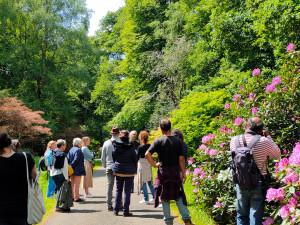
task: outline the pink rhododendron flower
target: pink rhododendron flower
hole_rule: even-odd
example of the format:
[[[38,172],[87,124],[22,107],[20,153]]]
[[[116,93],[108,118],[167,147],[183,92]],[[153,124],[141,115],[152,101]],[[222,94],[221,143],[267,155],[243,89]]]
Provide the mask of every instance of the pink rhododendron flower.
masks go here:
[[[204,151],[206,155],[209,155],[210,149],[206,148],[208,149],[204,149],[206,150]]]
[[[300,143],[297,143],[290,157],[289,158],[289,163],[296,166],[300,165]]]
[[[218,151],[214,149],[210,149],[208,153],[209,156],[216,156],[218,153]]]
[[[225,147],[225,143],[224,142],[219,145],[222,149],[223,148]]]
[[[226,133],[224,134],[228,133],[226,134],[232,133],[232,129],[229,128],[225,125],[221,127],[220,130],[221,133]]]
[[[230,103],[226,103],[224,106],[225,111],[226,110],[229,110],[231,107]]]
[[[234,122],[235,127],[236,126],[239,126],[243,124],[244,123],[244,119],[240,117],[237,117]]]
[[[271,201],[282,201],[284,199],[285,193],[283,188],[276,189],[272,188],[270,188],[267,190],[266,201],[270,202]]]
[[[199,193],[199,189],[197,188],[196,188],[192,191],[196,194]]]
[[[196,160],[192,157],[191,156],[188,160],[188,165],[192,165],[195,161]]]
[[[194,176],[198,176],[199,175],[202,173],[202,169],[200,168],[195,168],[194,170],[194,174],[193,172]]]
[[[278,164],[278,168],[280,172],[281,171],[287,168],[289,164],[289,160],[286,158],[282,158]]]
[[[276,85],[272,84],[268,84],[266,87],[266,93],[271,93],[276,91],[277,89],[276,90]]]
[[[290,184],[297,183],[299,181],[299,177],[295,171],[291,169],[288,169],[287,175],[285,176],[284,181],[285,184]]]
[[[266,220],[261,224],[266,225],[270,225],[274,224],[275,221],[274,220],[272,217],[267,217]]]
[[[294,197],[293,197],[289,200],[288,205],[288,206],[292,207],[296,207],[298,203],[297,199]]]
[[[289,217],[290,211],[289,212],[289,207],[286,205],[285,205],[281,207],[280,212],[280,217],[281,215],[282,219],[287,219],[285,218]]]
[[[281,77],[279,76],[277,76],[272,79],[272,84],[277,85],[281,84]]]
[[[237,102],[241,100],[241,95],[239,94],[235,94],[233,97],[233,101]]]
[[[202,172],[199,177],[200,179],[204,179],[206,177],[206,173],[204,172]]]
[[[290,52],[294,52],[296,48],[294,44],[293,43],[289,43],[286,50],[288,51],[286,52],[292,53]]]
[[[258,113],[259,112],[259,108],[257,107],[253,107],[251,110],[252,114],[254,115]]]
[[[223,206],[221,202],[217,201],[214,205],[213,207],[216,208],[222,208]]]
[[[254,101],[256,96],[255,93],[249,93],[249,96],[248,97],[250,101]]]
[[[255,68],[252,72],[252,76],[255,76],[253,77],[258,76],[261,74],[261,70],[259,68]]]
[[[191,171],[188,169],[187,168],[186,173],[187,176],[190,175]]]
[[[283,151],[284,156],[285,155],[289,154],[288,153],[288,152],[285,148]]]
[[[202,143],[205,144],[209,143],[210,141],[216,138],[217,137],[213,134],[209,134],[205,136],[202,138]]]
[[[207,146],[203,144],[202,143],[199,147],[199,150],[206,150],[207,148]]]

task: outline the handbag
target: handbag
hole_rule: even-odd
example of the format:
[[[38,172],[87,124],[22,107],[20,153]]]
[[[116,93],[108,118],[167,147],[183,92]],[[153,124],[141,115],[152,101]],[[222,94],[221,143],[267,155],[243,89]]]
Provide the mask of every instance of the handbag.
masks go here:
[[[68,168],[68,175],[69,177],[73,175],[74,173],[74,168],[73,170],[72,166],[69,165]]]
[[[61,187],[61,189],[59,191],[57,199],[57,206],[61,209],[66,210],[70,210],[71,207],[73,207],[73,198],[72,193],[71,182],[66,180],[65,180]]]
[[[45,211],[45,206],[42,192],[39,186],[38,181],[39,175],[31,182],[29,178],[28,166],[28,162],[26,153],[23,153],[25,157],[26,161],[26,169],[27,177],[28,191],[27,214],[28,212],[27,219],[27,223],[30,224],[37,224],[41,222],[46,210]]]

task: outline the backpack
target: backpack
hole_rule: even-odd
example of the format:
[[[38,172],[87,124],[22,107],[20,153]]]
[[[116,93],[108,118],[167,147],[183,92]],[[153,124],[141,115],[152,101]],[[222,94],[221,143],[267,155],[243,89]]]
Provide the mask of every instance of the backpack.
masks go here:
[[[39,161],[38,166],[38,170],[41,171],[47,171],[47,167],[45,162],[45,158],[46,157],[42,156]]]
[[[66,156],[64,152],[59,151],[55,151],[53,152],[54,164],[54,168],[57,169],[62,169],[64,166],[65,158]]]
[[[45,156],[44,154],[45,164],[48,168],[53,166],[55,162],[54,161],[54,151],[50,149],[48,149],[45,154]]]
[[[236,151],[232,153],[232,158],[231,167],[233,171],[233,179],[234,183],[238,184],[241,189],[252,190],[256,188],[257,184],[261,181],[262,181],[262,176],[253,157],[252,151],[253,147],[257,144],[261,137],[260,135],[254,135],[252,140],[249,145],[247,145],[245,135],[243,135],[235,137],[234,142],[235,140]],[[241,146],[239,141],[241,137],[243,141],[243,146]]]
[[[72,193],[71,182],[66,180],[62,185],[59,191],[57,199],[57,206],[61,209],[65,210],[69,210],[73,205],[73,200]]]

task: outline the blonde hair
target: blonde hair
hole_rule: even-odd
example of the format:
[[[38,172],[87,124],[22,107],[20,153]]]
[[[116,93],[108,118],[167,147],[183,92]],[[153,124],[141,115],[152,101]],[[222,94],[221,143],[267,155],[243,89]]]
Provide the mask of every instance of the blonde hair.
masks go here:
[[[87,145],[87,143],[90,139],[90,137],[86,136],[82,138],[82,141],[84,145]]]
[[[47,149],[48,149],[54,144],[56,144],[56,141],[52,140],[50,141],[49,141],[47,145]]]
[[[141,143],[147,144],[148,142],[149,137],[149,133],[146,131],[141,131],[139,135],[139,139]]]

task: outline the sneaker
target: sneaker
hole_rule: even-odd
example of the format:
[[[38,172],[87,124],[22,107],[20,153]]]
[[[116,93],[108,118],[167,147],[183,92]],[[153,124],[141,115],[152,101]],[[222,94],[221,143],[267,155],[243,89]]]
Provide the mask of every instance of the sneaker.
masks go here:
[[[57,209],[54,211],[58,212],[65,213],[72,211],[69,209],[71,208],[67,209],[55,208]]]
[[[113,211],[113,207],[111,205],[109,208],[108,206],[108,211]]]
[[[163,207],[162,204],[159,204],[158,208],[162,208]]]
[[[149,203],[149,201],[142,200],[138,203],[143,204],[144,204],[148,205]]]
[[[118,216],[119,211],[118,213],[118,211],[114,211],[114,215],[117,216]]]
[[[126,213],[124,212],[123,216],[126,217],[132,217],[134,215],[131,213]]]
[[[151,203],[155,202],[154,201],[154,199],[152,198],[148,201]]]
[[[184,220],[185,225],[194,225],[196,224],[193,224],[191,220],[189,218],[188,220]]]
[[[84,202],[84,199],[80,198],[75,200],[73,201],[75,202]]]

